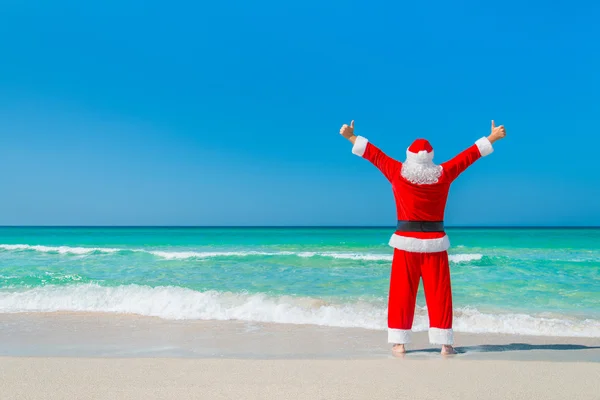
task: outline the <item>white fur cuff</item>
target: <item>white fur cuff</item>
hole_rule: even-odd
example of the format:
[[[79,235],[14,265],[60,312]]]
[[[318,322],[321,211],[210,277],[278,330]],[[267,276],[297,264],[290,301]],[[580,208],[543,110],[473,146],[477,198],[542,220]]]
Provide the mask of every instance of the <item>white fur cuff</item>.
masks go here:
[[[352,153],[361,157],[364,155],[368,143],[367,139],[361,136],[357,136],[357,137],[354,144],[352,149]]]
[[[449,329],[429,328],[429,340],[431,344],[444,345],[452,345],[454,342],[453,334],[453,330]]]
[[[388,328],[388,343],[397,344],[406,344],[411,342],[411,330],[398,329]]]
[[[479,139],[475,142],[475,143],[479,150],[482,157],[486,156],[490,154],[494,151],[492,144],[487,137],[483,137]]]

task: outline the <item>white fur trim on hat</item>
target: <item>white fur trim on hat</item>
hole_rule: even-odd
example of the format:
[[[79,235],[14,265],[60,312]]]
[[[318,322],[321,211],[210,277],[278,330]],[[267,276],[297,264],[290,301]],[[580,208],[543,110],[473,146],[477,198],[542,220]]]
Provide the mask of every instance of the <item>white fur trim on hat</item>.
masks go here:
[[[406,344],[411,342],[411,330],[388,328],[388,343],[397,344]]]
[[[421,253],[429,253],[440,252],[448,250],[450,246],[449,237],[446,235],[441,238],[429,239],[424,239],[402,236],[397,234],[393,234],[389,241],[389,245],[394,248],[410,252]]]
[[[482,157],[486,156],[492,153],[494,149],[493,148],[492,144],[487,137],[483,137],[479,139],[478,139],[475,143],[479,150]]]
[[[368,143],[367,139],[361,136],[357,136],[355,140],[355,142],[352,149],[352,153],[361,157],[364,155]]]
[[[453,330],[451,329],[429,328],[429,340],[431,344],[444,345],[451,345],[454,343]]]
[[[428,163],[432,162],[434,155],[434,151],[428,152],[424,150],[420,151],[417,153],[412,152],[407,149],[406,153],[407,159],[408,162],[423,163]]]

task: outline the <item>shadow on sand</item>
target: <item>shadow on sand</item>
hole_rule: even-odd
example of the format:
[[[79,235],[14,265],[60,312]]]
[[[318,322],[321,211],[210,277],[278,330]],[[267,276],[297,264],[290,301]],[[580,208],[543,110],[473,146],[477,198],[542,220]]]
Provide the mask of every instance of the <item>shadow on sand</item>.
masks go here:
[[[600,349],[600,346],[591,346],[568,344],[557,344],[537,345],[533,345],[521,343],[510,343],[512,344],[494,345],[487,345],[471,346],[455,347],[455,350],[460,354],[474,352],[480,353],[489,352],[525,351],[536,350],[585,350]],[[431,349],[409,350],[406,353],[440,353],[440,348],[429,348]]]

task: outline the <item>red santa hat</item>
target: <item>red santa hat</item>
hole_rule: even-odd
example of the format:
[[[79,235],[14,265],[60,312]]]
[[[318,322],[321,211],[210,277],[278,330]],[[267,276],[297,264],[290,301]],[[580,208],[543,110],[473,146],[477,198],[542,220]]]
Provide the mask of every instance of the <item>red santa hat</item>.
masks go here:
[[[423,163],[423,164],[432,162],[434,154],[433,148],[429,142],[425,139],[416,139],[407,150],[407,161],[410,162]]]

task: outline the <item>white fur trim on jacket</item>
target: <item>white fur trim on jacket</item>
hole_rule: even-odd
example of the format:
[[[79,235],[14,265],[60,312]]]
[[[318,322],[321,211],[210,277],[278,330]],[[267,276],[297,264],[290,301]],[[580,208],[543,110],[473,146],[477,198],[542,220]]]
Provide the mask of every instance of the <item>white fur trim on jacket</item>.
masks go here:
[[[453,330],[451,329],[429,328],[429,340],[431,344],[444,345],[451,345],[454,343]]]
[[[482,157],[486,156],[490,154],[494,151],[492,144],[487,137],[483,137],[479,139],[475,142],[475,143],[479,150]]]
[[[398,329],[388,328],[388,343],[397,344],[406,344],[411,342],[411,330]]]
[[[446,234],[443,238],[427,239],[423,239],[401,236],[397,234],[393,234],[389,241],[389,245],[394,248],[410,252],[421,253],[430,253],[446,251],[450,246],[449,239]]]
[[[357,137],[354,144],[352,149],[352,153],[361,157],[364,155],[368,143],[367,139],[361,136],[357,136]]]

